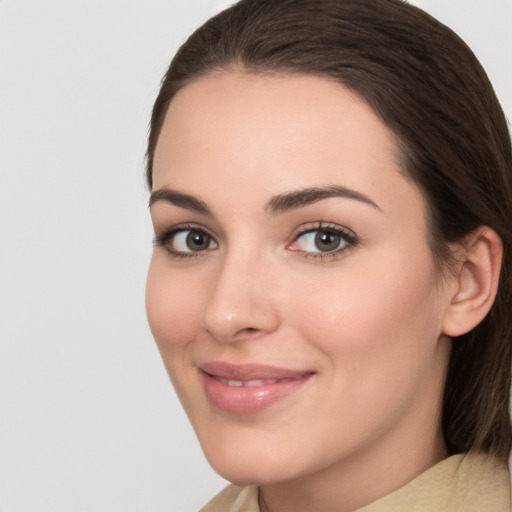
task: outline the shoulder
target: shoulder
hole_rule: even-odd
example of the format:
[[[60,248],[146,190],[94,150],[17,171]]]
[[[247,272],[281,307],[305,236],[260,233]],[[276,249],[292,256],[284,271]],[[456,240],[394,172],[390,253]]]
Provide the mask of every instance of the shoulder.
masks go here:
[[[484,454],[479,453],[452,456],[429,469],[403,487],[373,503],[362,508],[357,512],[408,512],[412,510],[420,510],[424,512],[437,512],[441,511],[460,512],[511,512],[511,495],[509,470],[506,463],[497,460]]]
[[[201,509],[199,512],[259,512],[258,499],[258,488],[255,486],[241,487],[231,484],[226,487]]]

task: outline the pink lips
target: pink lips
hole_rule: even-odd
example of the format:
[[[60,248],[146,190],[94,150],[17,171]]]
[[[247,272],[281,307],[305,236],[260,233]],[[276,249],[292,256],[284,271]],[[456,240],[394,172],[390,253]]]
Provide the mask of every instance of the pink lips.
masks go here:
[[[300,371],[255,364],[239,365],[233,365],[224,362],[216,361],[205,364],[200,367],[204,383],[206,395],[211,403],[217,408],[225,412],[237,414],[249,414],[258,412],[287,397],[299,389],[314,375],[314,371]]]

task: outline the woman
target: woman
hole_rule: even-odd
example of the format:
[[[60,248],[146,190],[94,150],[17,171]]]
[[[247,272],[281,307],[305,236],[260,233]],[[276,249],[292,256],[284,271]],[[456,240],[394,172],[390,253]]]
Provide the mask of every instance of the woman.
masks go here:
[[[512,443],[508,401],[511,360],[511,285],[512,155],[506,121],[488,79],[473,54],[455,34],[422,11],[396,0],[243,0],[201,26],[180,49],[167,72],[153,110],[148,147],[148,181],[156,244],[148,276],[147,305],[149,322],[172,381],[212,467],[233,483],[202,510],[206,511],[269,511],[510,510],[510,487],[506,461]]]

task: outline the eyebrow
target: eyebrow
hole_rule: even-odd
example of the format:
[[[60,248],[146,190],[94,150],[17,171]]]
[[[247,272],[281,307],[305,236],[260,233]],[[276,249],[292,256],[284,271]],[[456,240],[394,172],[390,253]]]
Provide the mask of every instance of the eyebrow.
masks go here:
[[[278,195],[272,198],[267,204],[265,209],[269,212],[274,214],[283,213],[287,211],[300,208],[328,198],[338,197],[356,200],[367,204],[380,211],[382,211],[380,207],[369,197],[359,192],[342,186],[332,185],[333,186],[306,188]]]
[[[357,191],[342,186],[333,185],[324,187],[313,187],[301,189],[274,196],[265,206],[265,210],[272,214],[278,214],[313,204],[322,200],[334,197],[338,197],[356,200],[367,204],[380,211],[382,211],[380,207],[369,197]],[[149,203],[149,207],[160,201],[165,201],[181,208],[188,209],[210,217],[214,216],[212,212],[205,202],[191,195],[167,188],[162,188],[151,193]]]
[[[163,188],[156,191],[152,192],[149,201],[149,207],[150,207],[157,202],[164,201],[185,209],[191,210],[210,217],[213,215],[210,209],[205,202],[194,197],[194,196],[166,188]]]

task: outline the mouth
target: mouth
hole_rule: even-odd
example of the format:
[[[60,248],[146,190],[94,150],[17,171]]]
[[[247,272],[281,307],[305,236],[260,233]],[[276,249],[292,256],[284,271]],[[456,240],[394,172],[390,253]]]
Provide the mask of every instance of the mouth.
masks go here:
[[[299,390],[317,373],[310,370],[296,370],[256,364],[242,365],[234,365],[223,362],[211,362],[200,367],[205,393],[210,403],[219,410],[233,414],[253,414],[268,408],[277,402],[285,399]]]
[[[238,380],[227,379],[213,375],[210,375],[211,378],[215,379],[224,384],[231,387],[255,387],[273,385],[280,383],[284,383],[302,379],[303,377],[302,375],[298,377],[293,378],[275,379],[255,379],[246,381]]]

